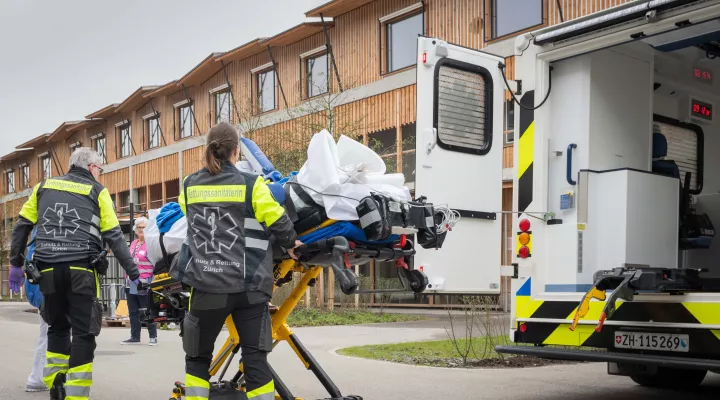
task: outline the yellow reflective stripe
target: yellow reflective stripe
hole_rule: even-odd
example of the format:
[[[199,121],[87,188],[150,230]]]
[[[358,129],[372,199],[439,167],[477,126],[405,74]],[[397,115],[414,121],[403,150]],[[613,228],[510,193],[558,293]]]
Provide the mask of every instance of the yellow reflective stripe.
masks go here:
[[[185,390],[185,400],[206,400],[209,398],[210,384],[209,382],[203,379],[194,376],[186,373]]]
[[[186,176],[187,177],[183,178],[183,182],[180,186],[180,191],[178,199],[178,202],[181,208],[182,212],[186,215],[187,213],[185,201],[185,195],[184,191],[185,183],[188,177]]]
[[[250,399],[269,394],[274,394],[275,390],[274,387],[274,381],[271,380],[270,382],[263,386],[254,390],[248,392],[247,395],[248,399]]]
[[[245,201],[246,185],[195,185],[187,188],[187,204],[206,203],[219,203],[226,202],[241,203]]]
[[[45,189],[50,189],[74,193],[84,195],[89,195],[92,190],[92,185],[63,180],[55,179],[47,179],[42,187]]]
[[[532,122],[524,133],[519,139],[519,148],[523,151],[519,151],[518,170],[518,176],[522,176],[527,170],[533,162],[534,156],[534,122]]]
[[[94,276],[95,276],[96,288],[96,297],[99,298],[100,298],[100,287],[99,282],[98,275],[97,271],[93,270]]]
[[[696,303],[682,302],[683,306],[703,325],[720,325],[720,304],[716,303]],[[712,333],[720,340],[720,330],[711,330]]]
[[[28,220],[34,224],[36,224],[38,219],[38,211],[37,192],[39,188],[40,184],[37,184],[34,188],[30,196],[23,206],[19,214],[22,217]]]
[[[93,270],[86,268],[82,267],[70,266],[69,268],[72,270],[79,270],[87,272],[93,272]]]
[[[70,356],[71,355],[68,355],[46,351],[46,358],[51,359],[69,360]]]
[[[191,287],[190,294],[188,301],[188,313],[191,309],[192,299],[194,289],[195,288]]]
[[[48,268],[43,270],[39,271],[42,273],[48,272],[53,270],[53,268]]]
[[[252,200],[252,206],[257,220],[262,223],[265,223],[268,227],[275,223],[285,212],[284,208],[274,199],[270,190],[261,177],[258,177],[253,187]]]
[[[100,193],[98,198],[98,202],[100,211],[100,231],[105,232],[119,226],[120,225],[116,214],[114,208],[113,203],[107,188],[104,188]]]

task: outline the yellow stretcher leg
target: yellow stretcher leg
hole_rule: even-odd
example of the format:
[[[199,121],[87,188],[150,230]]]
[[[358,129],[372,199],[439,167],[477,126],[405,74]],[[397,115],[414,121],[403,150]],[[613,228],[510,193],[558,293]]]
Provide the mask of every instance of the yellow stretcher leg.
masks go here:
[[[313,372],[333,398],[357,399],[363,400],[359,397],[343,397],[335,385],[293,333],[287,323],[287,319],[303,297],[306,292],[323,269],[319,266],[304,267],[299,263],[293,260],[285,260],[274,268],[275,280],[283,278],[289,273],[294,272],[302,273],[301,280],[288,297],[271,316],[272,326],[273,348],[281,341],[287,342],[305,367]],[[211,378],[217,375],[223,366],[227,367],[227,363],[231,361],[230,357],[237,352],[241,341],[231,317],[227,317],[225,324],[228,328],[229,336],[212,361],[210,369]],[[275,385],[277,393],[274,397],[279,400],[304,400],[301,398],[293,396],[283,382],[275,375]],[[233,380],[240,388],[242,384],[243,364],[239,362],[238,372]],[[181,399],[184,394],[184,387],[179,390],[181,384],[177,383],[171,399]],[[278,289],[275,285],[273,290]]]

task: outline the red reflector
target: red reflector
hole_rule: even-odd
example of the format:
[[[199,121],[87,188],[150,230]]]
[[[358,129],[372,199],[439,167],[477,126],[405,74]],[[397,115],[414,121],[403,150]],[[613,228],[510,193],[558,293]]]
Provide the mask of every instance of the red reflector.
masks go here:
[[[407,242],[407,238],[405,234],[402,234],[400,237],[400,244],[401,248],[404,248],[406,246]]]
[[[422,55],[422,62],[425,63],[427,62],[427,54],[425,51]]]
[[[529,257],[530,253],[529,247],[525,246],[520,247],[520,248],[518,252],[519,257],[524,258],[525,258]]]
[[[525,333],[527,331],[527,327],[526,324],[522,323],[521,325],[520,323],[519,329],[521,333]]]
[[[530,222],[528,219],[524,219],[519,222],[519,228],[522,232],[526,232],[530,230]]]

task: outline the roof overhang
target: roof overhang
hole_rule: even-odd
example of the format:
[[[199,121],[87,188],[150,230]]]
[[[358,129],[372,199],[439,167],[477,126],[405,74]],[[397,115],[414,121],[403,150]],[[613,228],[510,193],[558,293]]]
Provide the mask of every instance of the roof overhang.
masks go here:
[[[177,79],[167,83],[159,87],[154,90],[143,95],[143,97],[149,100],[158,97],[167,95],[178,91],[178,83]]]
[[[177,86],[193,86],[201,83],[213,76],[222,69],[223,64],[217,59],[224,54],[223,52],[216,52],[209,55],[183,77],[177,81]]]
[[[139,88],[135,91],[127,98],[115,108],[115,113],[129,112],[137,110],[143,104],[147,102],[147,99],[144,98],[144,95],[157,89],[160,86],[154,85],[150,86],[143,86]]]
[[[35,147],[45,144],[49,135],[51,134],[47,133],[38,136],[28,141],[17,146],[16,149],[34,148]]]
[[[260,53],[266,49],[264,42],[267,38],[257,38],[225,53],[216,60],[222,64],[245,59],[246,59]]]
[[[114,115],[116,111],[115,111],[119,104],[115,103],[107,106],[86,116],[85,119],[103,119]]]
[[[323,22],[304,22],[274,36],[263,42],[263,46],[269,46],[273,47],[278,46],[286,46],[292,44],[323,31]],[[335,24],[331,21],[326,21],[327,26],[329,27]]]
[[[47,142],[56,142],[64,140],[70,137],[75,131],[70,129],[84,121],[65,121],[57,128],[50,135],[47,139]]]
[[[304,14],[308,17],[321,17],[319,16],[335,18],[340,15],[361,7],[376,0],[333,0],[311,10]]]
[[[32,148],[20,148],[0,158],[0,161],[4,162],[9,161],[15,161],[31,153],[34,149]]]
[[[67,127],[68,131],[73,132],[75,132],[95,126],[105,121],[104,119],[92,119],[90,120],[86,120],[82,121],[77,124]]]

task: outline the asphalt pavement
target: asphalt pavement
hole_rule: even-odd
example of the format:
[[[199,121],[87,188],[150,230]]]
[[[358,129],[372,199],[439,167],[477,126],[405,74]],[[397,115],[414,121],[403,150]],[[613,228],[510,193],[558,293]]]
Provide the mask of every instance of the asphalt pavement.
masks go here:
[[[703,399],[717,399],[720,392],[720,375],[709,374],[700,389],[692,393],[657,390],[640,387],[627,378],[607,376],[605,364],[562,365],[517,369],[450,369],[413,366],[339,356],[334,351],[340,348],[357,345],[440,339],[446,338],[444,316],[435,316],[433,320],[394,324],[299,328],[294,331],[345,395],[356,394],[367,400],[388,399],[437,399],[458,400],[495,399],[580,400]],[[169,398],[175,381],[184,379],[184,356],[178,331],[159,331],[159,347],[147,346],[147,332],[143,332],[144,346],[124,346],[119,343],[129,336],[129,328],[104,328],[99,338],[93,374],[94,379],[91,400],[165,400]],[[24,312],[25,305],[0,303],[0,400],[36,400],[49,398],[47,393],[25,393],[24,388],[29,373],[39,328],[38,315]],[[311,372],[306,370],[286,344],[281,343],[270,356],[271,364],[297,397],[308,399],[324,399],[327,394]],[[217,342],[218,347],[227,335],[223,332]]]

